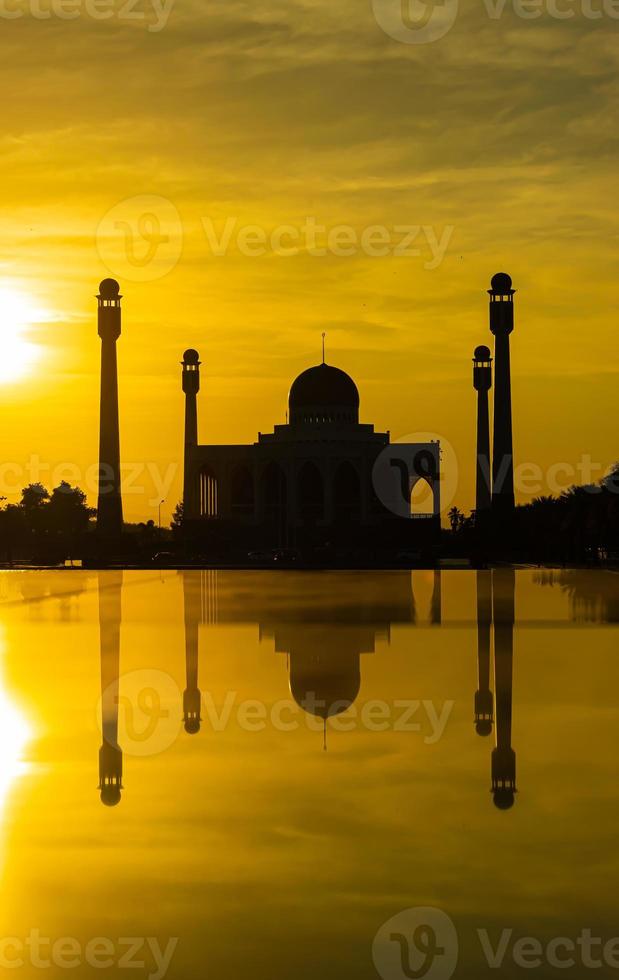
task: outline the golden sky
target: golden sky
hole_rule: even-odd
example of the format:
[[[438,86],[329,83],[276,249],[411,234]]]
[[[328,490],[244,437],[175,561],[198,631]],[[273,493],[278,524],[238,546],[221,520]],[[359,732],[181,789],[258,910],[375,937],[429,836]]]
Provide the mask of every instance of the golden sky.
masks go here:
[[[3,92],[0,297],[27,297],[29,308],[21,334],[36,349],[28,371],[11,381],[6,358],[0,374],[3,462],[17,468],[3,478],[4,494],[38,474],[47,483],[64,476],[94,490],[86,471],[98,459],[98,343],[94,294],[103,275],[118,277],[123,291],[123,334],[119,344],[123,458],[163,480],[162,495],[147,472],[136,477],[124,505],[128,519],[155,517],[160,495],[166,520],[181,494],[182,402],[179,361],[184,347],[196,346],[202,355],[201,439],[206,442],[249,442],[284,419],[288,386],[299,371],[320,359],[320,334],[327,331],[327,360],[351,372],[361,391],[361,418],[399,438],[428,431],[452,444],[458,463],[457,505],[473,506],[475,405],[470,360],[474,345],[489,341],[486,288],[494,271],[508,271],[518,291],[512,344],[516,462],[539,465],[546,476],[523,486],[518,499],[554,488],[548,467],[590,457],[601,469],[616,459],[615,263],[616,223],[610,214],[616,182],[618,23],[599,3],[564,0],[558,7],[574,14],[561,20],[544,4],[537,19],[519,17],[511,2],[493,10],[488,0],[463,3],[446,35],[429,43],[405,43],[388,36],[378,25],[391,1],[266,0],[263,4],[177,0],[168,11],[141,0],[128,20],[125,0],[63,0],[50,8],[41,0],[7,0],[2,4]],[[358,243],[373,225],[388,230],[388,255],[371,255]],[[347,255],[317,254],[329,230],[344,225]],[[244,247],[236,232],[251,224],[267,234],[268,247]],[[283,226],[282,248],[299,232],[298,252],[282,255],[270,235]],[[394,254],[406,228],[423,228],[408,248],[421,254]],[[327,229],[313,249],[304,230],[308,218]],[[212,247],[227,228],[232,230],[223,255]],[[167,242],[152,242],[153,216]],[[580,479],[574,470],[554,481],[565,485]],[[37,474],[32,455],[50,468]]]

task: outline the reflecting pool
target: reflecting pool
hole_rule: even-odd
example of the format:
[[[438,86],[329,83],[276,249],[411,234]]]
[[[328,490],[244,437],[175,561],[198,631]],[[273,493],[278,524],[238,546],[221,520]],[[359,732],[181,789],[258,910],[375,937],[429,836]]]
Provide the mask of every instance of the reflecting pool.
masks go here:
[[[497,569],[490,571],[285,572],[200,571],[0,572],[0,967],[22,977],[98,976],[130,970],[135,977],[331,980],[520,976],[619,976],[617,827],[619,820],[619,575],[612,572]]]

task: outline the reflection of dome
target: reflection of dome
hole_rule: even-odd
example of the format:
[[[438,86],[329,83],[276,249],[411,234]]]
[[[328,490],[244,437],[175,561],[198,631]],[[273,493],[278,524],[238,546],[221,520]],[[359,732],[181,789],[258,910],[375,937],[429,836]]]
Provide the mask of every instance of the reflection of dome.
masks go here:
[[[111,278],[107,278],[100,282],[99,292],[102,299],[114,299],[118,297],[120,288],[118,282]]]
[[[359,655],[347,656],[343,659],[335,655],[323,657],[317,655],[310,657],[290,656],[290,690],[295,701],[308,713],[325,719],[343,713],[354,703],[361,685]]]
[[[359,392],[352,378],[342,370],[323,363],[305,370],[294,380],[289,393],[290,422],[327,421],[358,421],[359,401]]]
[[[184,729],[187,734],[197,734],[200,730],[200,718],[193,716],[195,717],[186,717],[184,720]]]
[[[199,363],[199,354],[197,350],[193,349],[189,349],[184,352],[183,359],[185,363],[190,364],[195,364]]]
[[[121,789],[119,785],[114,783],[107,783],[101,787],[100,798],[102,803],[107,806],[115,806],[121,801]]]
[[[492,277],[491,284],[492,291],[497,294],[506,294],[510,292],[512,288],[512,279],[507,273],[499,272]]]

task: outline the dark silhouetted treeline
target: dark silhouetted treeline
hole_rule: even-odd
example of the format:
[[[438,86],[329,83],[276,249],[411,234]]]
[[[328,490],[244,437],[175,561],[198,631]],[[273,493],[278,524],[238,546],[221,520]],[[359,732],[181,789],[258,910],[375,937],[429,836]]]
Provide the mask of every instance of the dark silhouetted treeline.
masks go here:
[[[33,483],[23,489],[19,503],[8,503],[0,508],[0,563],[29,562],[45,565],[58,565],[70,559],[96,559],[102,550],[96,534],[96,510],[88,505],[84,491],[63,481],[50,492],[40,483]],[[154,520],[137,524],[125,524],[122,543],[118,555],[132,561],[149,560],[172,534],[166,530],[159,532]]]
[[[529,504],[517,508],[514,544],[517,552],[539,561],[558,561],[565,564],[574,563],[587,563],[619,558],[619,466],[615,466],[610,476],[597,485],[573,487],[558,497],[541,497]]]
[[[16,560],[34,560],[44,563],[58,563],[68,557],[79,556],[85,537],[92,525],[95,510],[87,505],[85,492],[63,481],[50,492],[40,483],[31,484],[23,489],[19,504],[8,503],[0,509],[0,554],[5,562]]]
[[[449,514],[451,531],[448,549],[459,555],[475,556],[526,562],[570,564],[584,564],[619,560],[619,464],[615,464],[609,476],[597,484],[572,487],[558,497],[548,496],[536,498],[532,503],[516,507],[512,523],[508,526],[494,524],[490,515],[484,528],[472,513],[468,518],[454,507]]]

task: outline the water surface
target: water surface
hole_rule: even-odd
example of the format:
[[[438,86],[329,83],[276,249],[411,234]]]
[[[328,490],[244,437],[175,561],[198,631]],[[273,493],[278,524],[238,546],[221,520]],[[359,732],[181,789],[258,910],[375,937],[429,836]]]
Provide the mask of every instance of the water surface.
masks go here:
[[[520,977],[512,946],[519,936],[534,936],[545,950],[534,976],[583,976],[581,961],[560,970],[546,960],[546,944],[557,937],[578,938],[587,927],[606,942],[617,934],[619,746],[619,575],[609,572],[488,572],[7,572],[0,575],[0,675],[1,965],[21,977],[64,976],[70,964],[80,978],[124,971],[125,937],[152,938],[163,948],[177,937],[166,975],[171,978],[213,977],[275,979],[448,977],[454,942],[437,917],[415,939],[406,924],[378,932],[388,919],[409,908],[439,909],[453,921],[458,946],[455,977],[492,977],[477,930],[486,930],[493,946],[510,929],[500,976]],[[132,977],[159,975],[149,946],[142,946]],[[86,961],[85,950],[98,936],[108,941],[98,952],[101,969]],[[450,948],[428,959],[427,941],[436,936]],[[37,951],[43,966],[32,961],[32,930],[49,943]],[[618,973],[606,962],[597,976]]]

